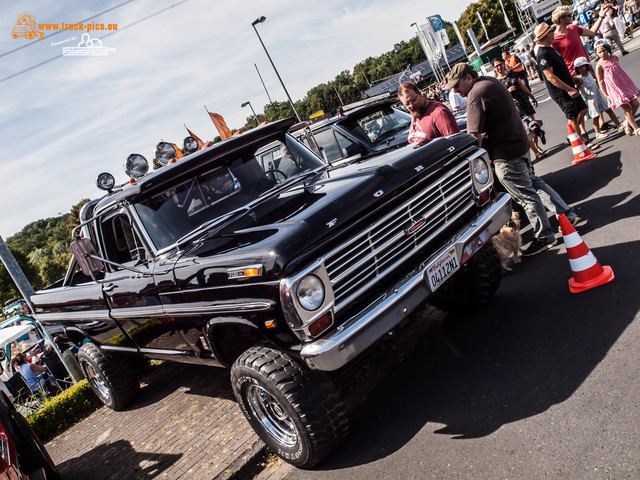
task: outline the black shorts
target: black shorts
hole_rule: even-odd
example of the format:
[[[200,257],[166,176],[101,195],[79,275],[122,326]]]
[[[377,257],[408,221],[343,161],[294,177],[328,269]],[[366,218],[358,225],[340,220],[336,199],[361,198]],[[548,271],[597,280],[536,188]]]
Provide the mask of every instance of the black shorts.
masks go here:
[[[567,119],[572,120],[576,119],[579,113],[583,110],[587,110],[587,105],[584,100],[580,95],[575,98],[571,97],[568,93],[564,92],[564,96],[552,99],[560,106]]]

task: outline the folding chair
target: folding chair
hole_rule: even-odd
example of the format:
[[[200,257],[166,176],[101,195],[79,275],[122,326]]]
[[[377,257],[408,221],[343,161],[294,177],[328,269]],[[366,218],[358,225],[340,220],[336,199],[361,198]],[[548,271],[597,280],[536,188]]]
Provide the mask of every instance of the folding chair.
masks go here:
[[[38,392],[33,392],[28,386],[23,376],[19,372],[15,372],[12,377],[5,382],[5,384],[14,398],[14,404],[18,407],[22,407],[22,410],[28,415],[36,411],[41,404],[43,399],[43,394]],[[21,409],[18,408],[19,412]]]
[[[57,355],[46,356],[42,355],[41,359],[49,371],[52,378],[61,390],[66,389],[74,385],[66,368]]]

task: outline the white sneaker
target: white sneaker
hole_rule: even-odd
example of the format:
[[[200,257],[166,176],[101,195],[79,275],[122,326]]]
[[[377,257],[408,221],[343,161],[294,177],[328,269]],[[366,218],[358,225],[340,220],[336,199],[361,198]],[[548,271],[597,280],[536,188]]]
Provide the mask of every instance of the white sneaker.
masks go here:
[[[608,134],[603,132],[601,132],[597,134],[595,138],[597,139],[595,140],[602,140],[608,137]]]

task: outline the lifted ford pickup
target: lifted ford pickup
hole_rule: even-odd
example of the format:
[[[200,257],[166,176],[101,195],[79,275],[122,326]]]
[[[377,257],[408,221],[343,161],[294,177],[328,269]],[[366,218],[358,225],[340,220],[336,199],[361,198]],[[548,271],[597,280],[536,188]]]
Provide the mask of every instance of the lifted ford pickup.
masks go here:
[[[493,191],[493,178],[486,152],[478,147],[474,137],[464,133],[436,140],[421,148],[401,147],[363,161],[330,166],[286,132],[294,122],[291,118],[255,129],[188,156],[148,174],[138,158],[131,173],[138,179],[118,188],[107,174],[98,179],[109,194],[84,206],[72,249],[74,256],[66,277],[32,297],[36,316],[42,323],[62,325],[70,339],[80,346],[79,362],[95,393],[109,407],[120,410],[134,399],[140,386],[134,366],[139,357],[229,366],[233,391],[248,421],[266,444],[289,463],[307,468],[318,464],[347,436],[348,422],[343,402],[333,381],[337,373],[354,363],[391,331],[402,326],[410,314],[427,301],[444,308],[483,304],[496,290],[500,277],[500,263],[490,239],[510,218],[510,196]]]

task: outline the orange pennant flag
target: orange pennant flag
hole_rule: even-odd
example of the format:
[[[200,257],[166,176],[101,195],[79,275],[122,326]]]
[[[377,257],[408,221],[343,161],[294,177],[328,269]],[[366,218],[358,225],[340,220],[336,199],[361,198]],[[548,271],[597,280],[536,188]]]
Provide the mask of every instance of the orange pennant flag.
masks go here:
[[[222,139],[223,140],[227,139],[227,138],[231,137],[231,133],[229,129],[222,116],[218,114],[214,113],[208,112]]]

